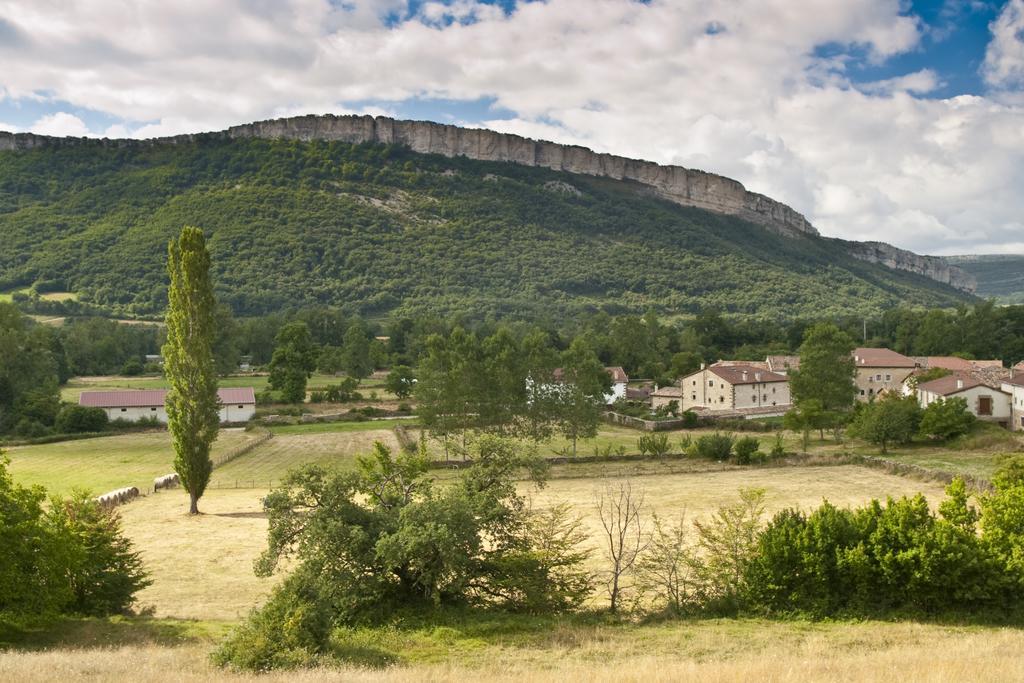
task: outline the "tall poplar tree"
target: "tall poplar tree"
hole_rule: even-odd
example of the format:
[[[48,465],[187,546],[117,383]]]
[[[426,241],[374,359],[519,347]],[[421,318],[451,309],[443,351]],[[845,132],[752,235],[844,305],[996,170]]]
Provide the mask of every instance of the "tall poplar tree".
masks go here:
[[[166,399],[169,428],[175,453],[174,468],[190,498],[190,514],[198,514],[198,501],[204,493],[212,471],[210,451],[219,429],[219,402],[217,394],[217,377],[212,350],[215,337],[215,303],[209,271],[210,259],[201,229],[185,226],[178,239],[170,242],[168,251],[169,303],[166,317],[167,343],[163,346],[164,368],[171,387]]]

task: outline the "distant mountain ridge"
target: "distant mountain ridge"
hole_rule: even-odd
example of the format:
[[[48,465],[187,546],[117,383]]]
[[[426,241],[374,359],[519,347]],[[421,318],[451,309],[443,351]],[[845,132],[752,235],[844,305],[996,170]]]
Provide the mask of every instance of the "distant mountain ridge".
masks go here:
[[[948,264],[883,245],[826,238],[782,207],[718,176],[539,143],[499,134],[396,121],[391,128],[376,118],[306,118],[221,132],[141,141],[0,134],[0,284],[0,294],[22,290],[56,295],[25,303],[46,314],[100,309],[121,316],[158,316],[166,304],[166,244],[186,224],[204,228],[213,257],[218,298],[244,316],[318,305],[341,306],[373,317],[424,313],[479,318],[489,316],[566,322],[582,312],[639,313],[652,309],[669,316],[684,316],[712,308],[731,315],[777,319],[873,314],[897,305],[952,306],[974,299],[962,289],[960,272]],[[457,152],[468,150],[497,160],[478,160]]]
[[[1024,304],[1024,254],[1017,255],[1005,254],[992,254],[988,255],[963,255],[944,257],[950,264],[972,275],[977,281],[977,294],[985,298],[994,298],[1003,303]]]
[[[674,203],[739,217],[763,226],[783,236],[819,236],[818,232],[803,215],[781,202],[748,190],[738,181],[712,173],[595,152],[585,147],[533,140],[516,135],[423,121],[410,121],[368,116],[309,115],[242,124],[220,132],[157,138],[145,141],[117,140],[100,142],[120,147],[135,144],[180,144],[213,137],[236,139],[246,138],[393,144],[405,146],[413,152],[496,162],[507,162],[576,174],[603,177],[639,183],[663,198]],[[970,274],[938,257],[924,256],[883,243],[864,243],[836,240],[855,258],[919,274],[971,294],[978,284]],[[0,132],[0,150],[27,150],[49,145],[74,144],[75,138],[56,138],[28,133],[15,134]]]

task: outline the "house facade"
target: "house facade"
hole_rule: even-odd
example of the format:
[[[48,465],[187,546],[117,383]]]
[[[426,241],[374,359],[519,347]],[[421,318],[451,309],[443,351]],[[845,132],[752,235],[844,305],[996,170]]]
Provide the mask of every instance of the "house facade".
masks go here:
[[[674,403],[677,410],[682,410],[682,391],[680,386],[668,386],[660,387],[650,395],[651,406],[652,410],[667,409]]]
[[[868,401],[883,392],[892,391],[902,393],[904,382],[917,366],[915,360],[891,350],[883,348],[856,348],[853,353],[856,371],[855,382],[858,400]]]
[[[1011,409],[1009,428],[1015,431],[1024,431],[1024,374],[1018,375],[1016,372],[1013,377],[1004,379],[1000,386],[1002,390],[1010,395]]]
[[[681,402],[680,409],[684,411],[694,409],[717,410],[730,410],[787,406],[791,404],[788,377],[753,365],[732,363],[727,365],[714,364],[680,379]]]
[[[1008,426],[1011,419],[1011,394],[999,388],[995,388],[966,373],[956,373],[921,384],[917,388],[918,403],[923,409],[936,400],[952,398],[964,398],[967,403],[967,409],[981,420]]]
[[[106,391],[82,392],[79,398],[79,406],[103,408],[110,420],[121,419],[134,422],[144,419],[156,418],[159,423],[166,424],[168,420],[165,405],[167,390],[124,390],[120,391]],[[256,409],[255,393],[253,387],[217,389],[220,403],[219,415],[222,424],[247,422],[254,416]]]

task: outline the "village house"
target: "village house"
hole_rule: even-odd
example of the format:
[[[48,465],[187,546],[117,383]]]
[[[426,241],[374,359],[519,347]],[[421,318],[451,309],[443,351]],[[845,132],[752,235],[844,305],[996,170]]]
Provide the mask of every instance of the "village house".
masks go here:
[[[768,355],[765,362],[768,370],[775,373],[783,375],[788,375],[790,370],[799,370],[800,364],[800,357],[795,355]]]
[[[997,423],[1005,427],[1009,424],[1011,416],[1011,396],[1009,392],[990,386],[968,373],[956,372],[944,377],[920,384],[917,388],[918,403],[923,409],[936,400],[952,398],[964,398],[967,403],[967,409],[981,420]]]
[[[894,390],[902,393],[903,383],[917,366],[915,360],[891,350],[883,348],[858,348],[853,351],[856,373],[854,381],[857,389],[857,398],[862,401],[868,401],[880,393]]]
[[[604,368],[611,377],[612,383],[610,392],[604,396],[604,401],[606,405],[613,405],[617,400],[626,398],[629,378],[623,368],[618,366]],[[553,378],[557,384],[563,382],[564,374],[563,368],[556,368],[553,372]]]
[[[117,390],[113,391],[90,391],[82,392],[79,398],[79,406],[103,408],[110,420],[122,419],[132,422],[155,417],[162,425],[168,422],[165,405],[166,390]],[[254,416],[256,409],[255,393],[253,387],[217,389],[220,403],[220,423],[245,423]]]
[[[763,368],[758,364],[745,364],[731,362],[727,364],[715,363],[680,379],[681,410],[702,409],[712,411],[782,408],[791,405],[788,377]]]
[[[1008,393],[1011,399],[1011,411],[1010,428],[1015,431],[1019,431],[1024,430],[1024,367],[1022,367],[1020,373],[1015,372],[1012,377],[1007,378],[1002,381],[1001,386],[1002,391]]]

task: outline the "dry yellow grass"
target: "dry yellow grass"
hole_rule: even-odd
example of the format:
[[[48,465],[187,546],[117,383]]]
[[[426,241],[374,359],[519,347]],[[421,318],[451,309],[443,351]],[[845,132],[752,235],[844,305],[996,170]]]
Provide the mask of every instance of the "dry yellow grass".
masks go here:
[[[255,676],[234,674],[213,668],[207,660],[205,644],[179,647],[145,646],[0,654],[0,679],[23,682],[97,680],[280,682],[347,681],[372,683],[490,681],[524,683],[575,681],[613,681],[655,683],[674,681],[768,681],[778,683],[802,683],[808,681],[870,682],[908,681],[943,682],[947,681],[1002,682],[1024,680],[1024,661],[1018,654],[1024,646],[1024,633],[1015,629],[961,629],[930,625],[877,623],[835,624],[701,621],[645,627],[566,631],[539,648],[479,645],[469,662],[455,656],[441,663],[410,663],[378,670],[354,668],[327,668]]]
[[[138,594],[139,607],[155,607],[155,616],[203,619],[236,619],[245,615],[265,597],[277,579],[258,579],[253,572],[253,562],[265,547],[268,523],[262,510],[261,499],[267,491],[245,490],[209,491],[200,502],[201,516],[188,516],[188,496],[181,488],[150,495],[120,508],[124,529],[141,552],[146,569],[151,573],[153,584]]]
[[[243,485],[270,487],[277,484],[289,470],[304,464],[316,463],[324,466],[351,467],[355,461],[355,456],[371,452],[374,441],[381,441],[397,452],[399,445],[391,429],[371,430],[288,434],[284,433],[276,434],[270,441],[249,453],[216,469],[212,475],[211,486],[216,487]]]

